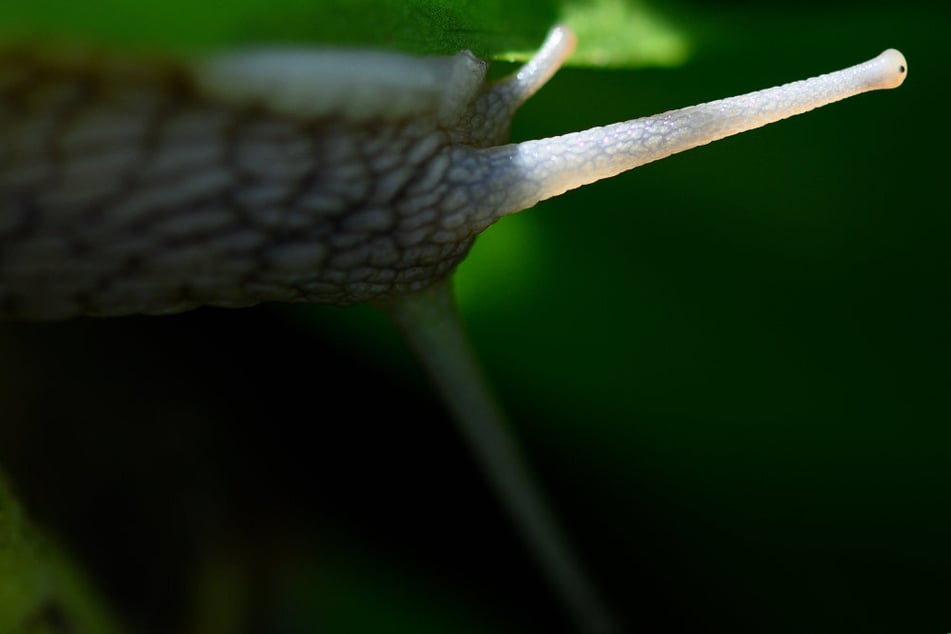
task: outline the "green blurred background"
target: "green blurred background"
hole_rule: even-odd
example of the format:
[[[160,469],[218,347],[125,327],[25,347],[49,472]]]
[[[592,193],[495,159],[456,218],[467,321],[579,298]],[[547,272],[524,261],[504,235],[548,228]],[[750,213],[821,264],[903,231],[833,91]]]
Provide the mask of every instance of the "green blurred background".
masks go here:
[[[618,69],[566,68],[520,112],[512,132],[515,139],[537,138],[676,108],[837,69],[896,46],[908,57],[909,77],[899,90],[867,95],[665,160],[538,205],[487,230],[457,273],[457,289],[474,344],[535,470],[595,578],[633,631],[828,632],[951,632],[951,311],[947,175],[950,7],[919,3],[678,2],[650,8],[683,46],[684,63],[670,67],[678,55],[621,58]],[[511,528],[408,352],[385,317],[369,307],[266,307],[248,310],[202,310],[174,317],[0,325],[0,460],[33,516],[71,550],[137,632],[569,632],[568,620]],[[417,44],[423,50],[467,46],[498,53],[529,48],[566,6],[524,3],[512,7],[515,36],[499,37],[490,20]],[[439,7],[419,2],[420,16]]]

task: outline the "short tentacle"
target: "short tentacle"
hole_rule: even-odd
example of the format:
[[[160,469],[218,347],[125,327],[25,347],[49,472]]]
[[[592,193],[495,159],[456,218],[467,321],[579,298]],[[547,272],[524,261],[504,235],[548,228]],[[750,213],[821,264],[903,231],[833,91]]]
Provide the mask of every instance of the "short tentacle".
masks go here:
[[[557,72],[574,50],[577,40],[575,34],[566,26],[560,25],[551,29],[537,53],[514,74],[494,84],[487,93],[513,112],[532,96]]]
[[[551,29],[538,52],[515,73],[492,84],[480,97],[475,106],[475,110],[481,120],[481,133],[484,145],[494,145],[507,140],[509,125],[515,113],[521,105],[537,92],[557,71],[572,53],[576,45],[577,39],[574,33],[566,26],[560,25]]]

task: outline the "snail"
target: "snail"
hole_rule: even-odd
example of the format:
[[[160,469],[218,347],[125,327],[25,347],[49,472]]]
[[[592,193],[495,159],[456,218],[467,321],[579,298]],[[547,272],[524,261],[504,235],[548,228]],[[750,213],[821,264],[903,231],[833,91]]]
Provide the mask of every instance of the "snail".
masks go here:
[[[74,317],[173,313],[204,305],[237,307],[272,301],[347,304],[372,302],[387,308],[415,347],[563,601],[585,632],[616,631],[617,626],[569,550],[500,422],[502,417],[477,371],[453,306],[447,281],[481,232],[501,218],[564,192],[677,153],[867,91],[897,87],[908,74],[904,57],[892,48],[857,66],[753,93],[542,140],[506,144],[510,122],[519,106],[543,85],[571,53],[576,39],[567,27],[555,27],[535,56],[510,78],[486,84],[487,63],[464,51],[449,57],[424,58],[370,51],[263,50],[235,52],[185,64],[13,50],[0,54],[0,318],[50,320]]]
[[[465,256],[477,235],[498,219],[579,186],[738,132],[754,128],[864,91],[898,86],[907,72],[903,56],[893,49],[857,66],[804,81],[599,128],[518,144],[504,144],[514,111],[552,75],[573,49],[574,37],[567,28],[554,28],[537,55],[511,78],[485,86],[486,63],[467,52],[432,59],[365,51],[267,50],[227,54],[189,66],[9,52],[0,59],[0,316],[33,319],[176,312],[203,305],[243,306],[272,301],[348,304],[388,300],[417,292],[448,276]]]

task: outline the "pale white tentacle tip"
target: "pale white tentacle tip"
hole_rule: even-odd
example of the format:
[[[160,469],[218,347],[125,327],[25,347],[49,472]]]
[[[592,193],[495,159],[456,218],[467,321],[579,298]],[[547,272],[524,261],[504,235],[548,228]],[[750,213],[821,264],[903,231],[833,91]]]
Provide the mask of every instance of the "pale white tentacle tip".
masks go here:
[[[904,55],[896,49],[891,48],[886,50],[871,61],[881,69],[880,82],[878,88],[886,89],[895,88],[901,85],[907,76],[908,72],[908,66]]]
[[[531,76],[538,74],[540,70],[548,77],[567,60],[573,52],[577,44],[577,36],[567,25],[559,24],[549,30],[542,45],[520,71],[518,75]]]
[[[558,52],[559,56],[563,59],[567,59],[577,46],[577,37],[570,27],[564,24],[560,24],[553,27],[549,32],[543,45],[543,48]]]

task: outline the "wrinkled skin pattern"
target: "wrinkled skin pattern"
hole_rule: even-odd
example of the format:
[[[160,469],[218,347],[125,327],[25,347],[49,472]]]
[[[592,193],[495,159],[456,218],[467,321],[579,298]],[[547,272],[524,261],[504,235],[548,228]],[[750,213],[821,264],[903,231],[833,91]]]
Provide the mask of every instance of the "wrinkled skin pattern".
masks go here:
[[[236,306],[268,301],[299,301],[350,304],[412,292],[446,276],[467,253],[475,234],[453,211],[467,202],[451,189],[449,147],[466,139],[465,130],[446,129],[435,117],[351,122],[341,112],[312,119],[272,112],[263,107],[230,105],[203,95],[183,68],[167,65],[144,66],[95,63],[65,66],[24,54],[0,60],[0,315],[42,319],[91,314],[174,312],[205,304]]]

